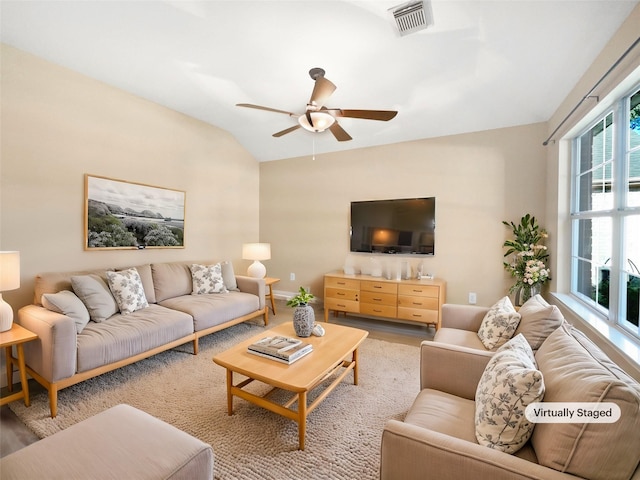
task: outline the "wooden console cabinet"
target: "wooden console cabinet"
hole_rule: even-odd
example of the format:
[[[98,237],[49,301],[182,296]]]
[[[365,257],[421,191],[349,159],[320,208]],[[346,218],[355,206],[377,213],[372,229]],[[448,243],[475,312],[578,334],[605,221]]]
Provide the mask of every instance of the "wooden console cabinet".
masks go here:
[[[392,280],[364,275],[347,275],[341,272],[326,274],[324,278],[324,320],[328,321],[330,311],[349,313],[355,313],[369,316],[404,320],[435,325],[436,329],[440,329],[441,319],[441,306],[445,302],[446,288],[446,283],[438,279],[422,279]]]

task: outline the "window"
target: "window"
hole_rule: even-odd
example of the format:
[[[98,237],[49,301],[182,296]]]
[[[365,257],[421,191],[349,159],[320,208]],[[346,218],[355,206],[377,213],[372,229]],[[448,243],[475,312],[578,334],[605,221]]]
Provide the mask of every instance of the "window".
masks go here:
[[[619,99],[594,123],[573,140],[572,199],[571,221],[572,225],[572,282],[571,293],[604,315],[607,319],[639,337],[640,305],[640,85],[636,85],[630,94]]]

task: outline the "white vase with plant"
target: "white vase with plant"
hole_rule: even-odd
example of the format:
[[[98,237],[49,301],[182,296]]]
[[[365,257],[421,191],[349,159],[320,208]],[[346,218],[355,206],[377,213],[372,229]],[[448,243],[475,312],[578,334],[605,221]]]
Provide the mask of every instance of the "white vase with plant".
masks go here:
[[[540,292],[543,284],[551,279],[550,270],[547,266],[547,261],[549,256],[547,248],[543,243],[548,236],[546,230],[539,225],[535,217],[527,214],[521,218],[519,224],[503,221],[504,225],[512,229],[513,239],[504,242],[503,247],[508,248],[503,257],[511,257],[511,262],[503,262],[504,267],[517,282],[508,291],[516,294],[514,303],[519,306],[527,300]]]
[[[293,322],[295,332],[298,337],[309,337],[311,334],[315,324],[315,314],[313,308],[309,304],[310,301],[316,297],[303,287],[300,287],[298,294],[288,300],[287,306],[294,307]]]

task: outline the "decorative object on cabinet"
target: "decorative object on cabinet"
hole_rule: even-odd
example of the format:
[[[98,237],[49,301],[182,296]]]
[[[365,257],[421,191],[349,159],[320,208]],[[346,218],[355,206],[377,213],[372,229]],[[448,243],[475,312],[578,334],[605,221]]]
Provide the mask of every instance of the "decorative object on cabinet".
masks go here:
[[[186,192],[181,191],[85,174],[85,233],[84,250],[164,248],[184,248],[184,228]]]
[[[2,297],[2,292],[16,289],[20,287],[20,255],[18,251],[0,251],[0,332],[11,330],[13,322],[13,309]]]
[[[313,308],[308,303],[316,297],[303,287],[299,287],[299,293],[287,301],[287,306],[295,307],[293,318],[293,324],[296,335],[300,337],[309,337],[313,330],[315,323],[315,314]]]
[[[247,271],[248,276],[256,278],[263,278],[266,274],[266,267],[259,260],[269,260],[271,257],[270,243],[248,243],[243,245],[242,258],[246,260],[253,260],[253,263],[249,267]]]

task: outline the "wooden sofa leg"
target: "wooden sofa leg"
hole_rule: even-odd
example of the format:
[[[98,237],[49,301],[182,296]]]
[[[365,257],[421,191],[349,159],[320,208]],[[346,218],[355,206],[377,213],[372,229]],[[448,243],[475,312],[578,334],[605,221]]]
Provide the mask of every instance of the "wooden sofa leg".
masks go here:
[[[199,341],[198,337],[195,337],[193,341],[193,347],[194,355],[198,355],[199,347]]]
[[[267,326],[268,326],[268,319],[269,313],[268,315],[269,310],[268,306],[265,306],[264,313],[263,318],[264,316],[264,325]]]
[[[50,406],[51,418],[55,418],[57,415],[57,389],[54,385],[50,385],[48,390],[48,394]]]

